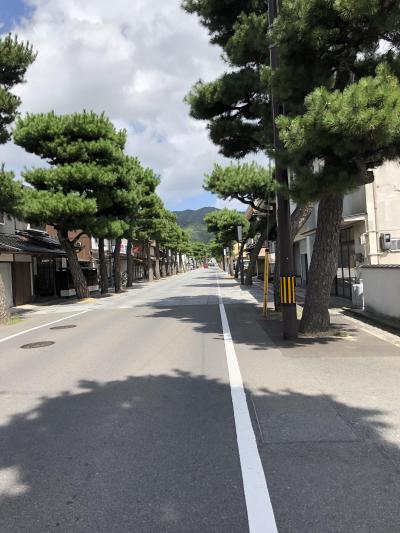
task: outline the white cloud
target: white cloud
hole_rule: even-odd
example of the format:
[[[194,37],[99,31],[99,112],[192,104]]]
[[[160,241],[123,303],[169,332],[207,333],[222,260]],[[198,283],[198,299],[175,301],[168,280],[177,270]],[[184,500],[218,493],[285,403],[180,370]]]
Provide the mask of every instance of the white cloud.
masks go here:
[[[240,201],[235,199],[231,200],[226,200],[220,199],[218,198],[213,206],[219,209],[227,208],[230,209],[235,209],[241,212],[245,212],[247,210],[248,206]]]
[[[214,162],[221,159],[207,135],[206,126],[191,119],[183,99],[193,83],[199,78],[212,79],[224,70],[219,48],[209,45],[207,31],[199,25],[196,18],[185,13],[180,7],[180,0],[113,0],[28,0],[33,9],[31,18],[22,22],[15,30],[21,38],[28,39],[40,54],[28,73],[27,82],[16,90],[23,100],[22,112],[44,112],[54,109],[56,113],[67,113],[89,108],[98,112],[105,111],[118,126],[127,128],[129,135],[127,146],[128,153],[138,156],[144,164],[152,167],[163,177],[159,192],[170,207],[184,207],[184,201],[202,193],[203,174],[211,169]],[[9,144],[0,148],[0,159],[17,172],[26,165],[32,165],[37,159]]]

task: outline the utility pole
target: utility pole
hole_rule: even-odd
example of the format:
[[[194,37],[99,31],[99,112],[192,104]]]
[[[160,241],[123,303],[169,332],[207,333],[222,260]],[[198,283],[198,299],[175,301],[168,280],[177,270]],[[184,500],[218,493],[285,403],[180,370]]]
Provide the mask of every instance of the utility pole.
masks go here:
[[[240,245],[242,252],[241,256],[237,259],[241,261],[240,265],[241,281],[241,285],[244,285],[244,253],[243,232],[243,228],[242,224],[237,226],[238,238],[238,242]]]
[[[293,251],[291,235],[290,202],[280,191],[277,195],[278,219],[278,236],[280,247],[280,300],[282,309],[283,325],[283,335],[286,340],[295,340],[297,337],[297,312],[294,268]],[[283,145],[275,121],[278,116],[284,113],[284,109],[278,98],[276,98],[271,89],[272,111],[275,153],[283,150]],[[276,178],[279,183],[287,187],[288,185],[288,170],[280,164],[276,157],[275,168]],[[268,7],[269,25],[271,29],[275,19],[279,12],[279,6],[280,0],[267,0]],[[270,46],[270,59],[272,73],[279,68],[279,53],[278,46],[273,43]]]

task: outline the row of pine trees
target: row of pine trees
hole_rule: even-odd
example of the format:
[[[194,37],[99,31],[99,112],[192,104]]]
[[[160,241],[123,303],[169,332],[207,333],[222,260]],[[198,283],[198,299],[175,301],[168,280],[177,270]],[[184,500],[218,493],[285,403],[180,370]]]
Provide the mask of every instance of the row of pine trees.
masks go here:
[[[182,254],[189,254],[198,259],[204,258],[205,250],[201,244],[191,243],[186,233],[177,223],[175,215],[166,209],[156,191],[160,179],[152,170],[143,166],[138,159],[125,154],[126,132],[116,128],[107,116],[85,111],[68,115],[57,115],[53,112],[18,116],[19,98],[10,91],[14,86],[24,81],[25,73],[37,56],[29,43],[19,42],[17,38],[8,36],[0,41],[0,143],[11,141],[43,160],[43,166],[23,171],[21,179],[15,179],[13,172],[2,168],[0,174],[0,210],[34,224],[50,224],[57,230],[59,241],[66,253],[77,296],[81,299],[89,297],[89,289],[78,259],[76,243],[83,233],[99,238],[100,277],[102,294],[108,292],[108,276],[104,244],[106,239],[115,239],[114,260],[115,292],[121,291],[120,252],[122,239],[128,239],[128,287],[133,283],[133,259],[131,251],[134,240],[142,243],[147,253],[147,275],[150,281],[177,270],[174,265],[181,264]],[[4,285],[0,279],[0,319],[7,320]],[[156,241],[156,266],[154,272],[150,252],[150,240]],[[72,238],[71,233],[79,229],[79,233]],[[15,121],[13,131],[8,127]]]

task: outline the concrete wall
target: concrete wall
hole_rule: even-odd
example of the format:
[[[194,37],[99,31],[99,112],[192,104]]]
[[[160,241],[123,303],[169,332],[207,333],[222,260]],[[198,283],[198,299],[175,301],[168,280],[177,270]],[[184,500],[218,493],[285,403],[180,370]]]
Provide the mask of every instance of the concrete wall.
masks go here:
[[[362,268],[361,271],[363,281],[364,299],[365,309],[374,313],[399,320],[400,322],[400,265],[381,266],[367,266]]]

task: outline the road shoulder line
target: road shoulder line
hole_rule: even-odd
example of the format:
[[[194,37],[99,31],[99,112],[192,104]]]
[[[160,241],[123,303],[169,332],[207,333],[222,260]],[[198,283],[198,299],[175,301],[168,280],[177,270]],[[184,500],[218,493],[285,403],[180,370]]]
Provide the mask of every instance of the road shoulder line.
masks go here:
[[[85,310],[78,313],[73,314],[51,322],[27,329],[9,336],[2,338],[0,338],[0,343],[4,342],[33,331],[52,325],[81,315],[89,312],[89,310]]]
[[[259,453],[247,403],[242,377],[225,309],[218,276],[216,275],[218,290],[219,304],[228,370],[239,454],[250,533],[274,533],[278,532],[265,476]]]

